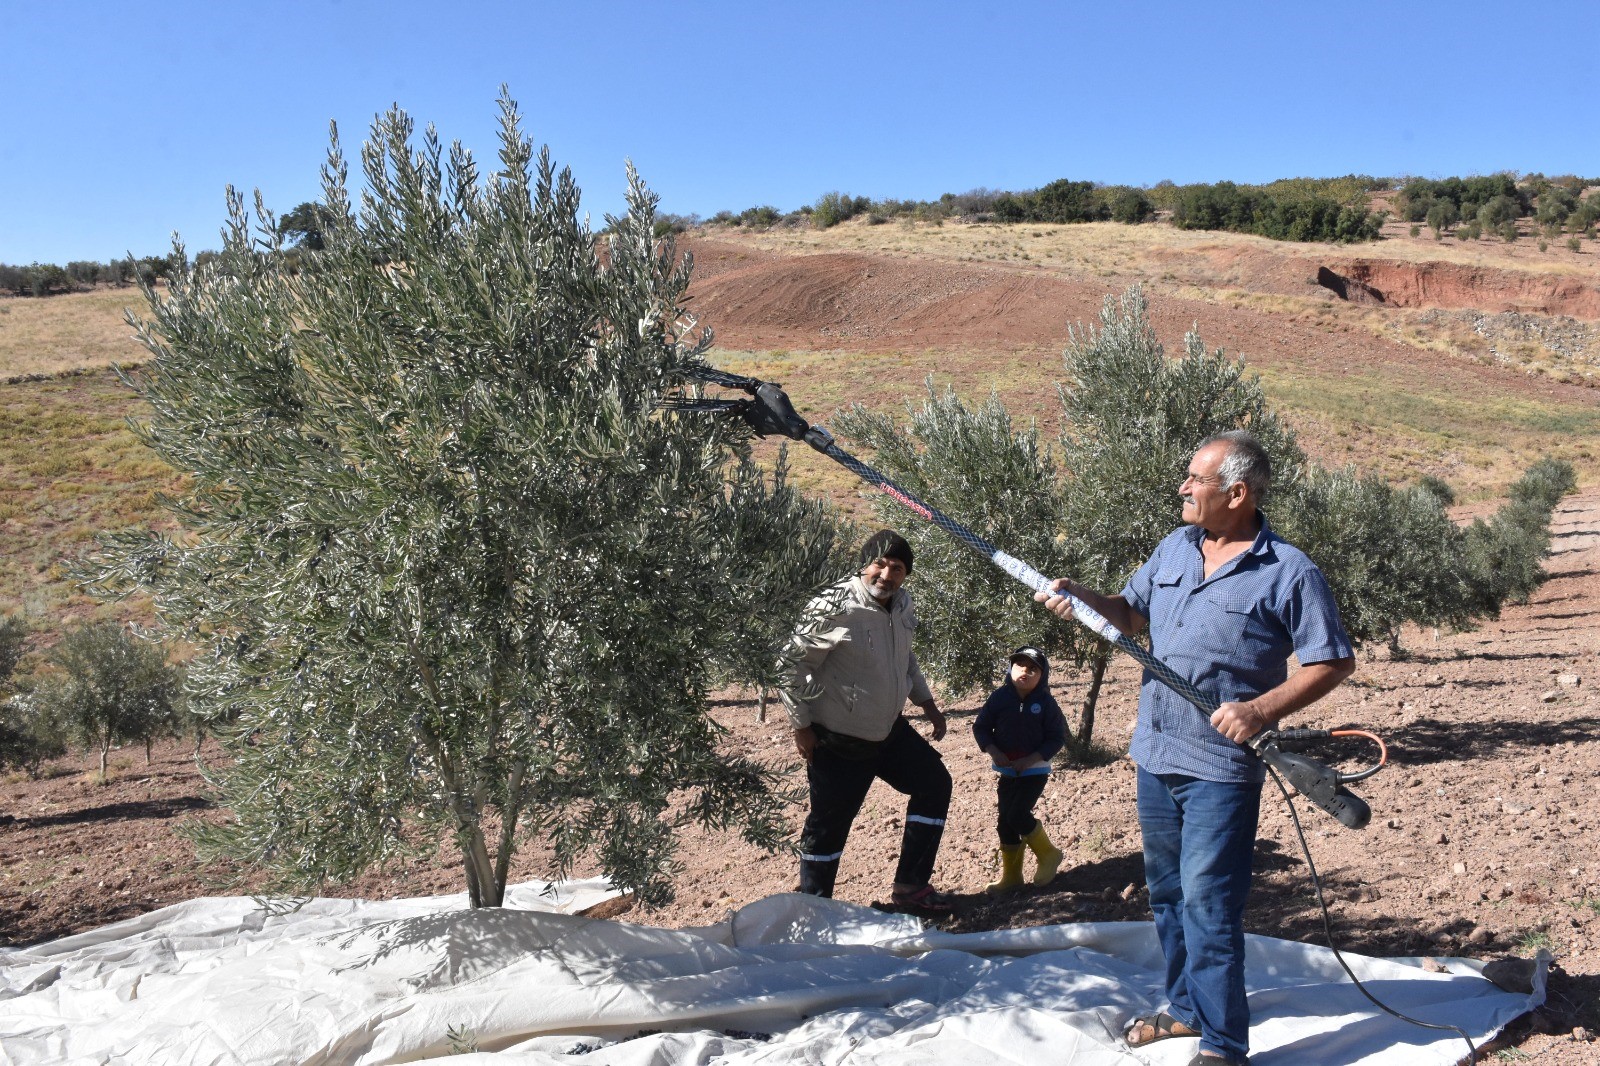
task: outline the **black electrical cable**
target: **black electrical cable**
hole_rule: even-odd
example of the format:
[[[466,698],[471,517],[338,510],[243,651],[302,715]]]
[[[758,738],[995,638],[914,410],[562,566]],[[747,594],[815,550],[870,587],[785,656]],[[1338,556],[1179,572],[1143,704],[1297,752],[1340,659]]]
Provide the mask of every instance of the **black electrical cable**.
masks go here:
[[[1397,1019],[1423,1028],[1455,1032],[1468,1046],[1468,1063],[1477,1063],[1477,1051],[1467,1032],[1458,1026],[1428,1022],[1408,1016],[1386,1005],[1369,992],[1354,973],[1335,944],[1331,924],[1331,919],[1321,883],[1290,792],[1275,769],[1268,765],[1268,771],[1286,801],[1294,828],[1307,864],[1309,874],[1319,904],[1327,945],[1352,982],[1364,997],[1384,1012]]]

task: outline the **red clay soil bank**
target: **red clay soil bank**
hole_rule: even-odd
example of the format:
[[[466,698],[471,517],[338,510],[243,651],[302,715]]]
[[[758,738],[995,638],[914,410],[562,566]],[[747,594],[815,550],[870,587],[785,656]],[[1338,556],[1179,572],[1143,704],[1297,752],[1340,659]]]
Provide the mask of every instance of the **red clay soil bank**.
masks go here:
[[[1476,309],[1489,313],[1512,311],[1562,315],[1591,320],[1600,319],[1600,286],[1569,276],[1536,274],[1437,262],[1414,264],[1372,259],[1332,261],[1319,270],[1318,283],[1349,300],[1368,300],[1408,308]],[[1338,291],[1342,281],[1347,291]]]

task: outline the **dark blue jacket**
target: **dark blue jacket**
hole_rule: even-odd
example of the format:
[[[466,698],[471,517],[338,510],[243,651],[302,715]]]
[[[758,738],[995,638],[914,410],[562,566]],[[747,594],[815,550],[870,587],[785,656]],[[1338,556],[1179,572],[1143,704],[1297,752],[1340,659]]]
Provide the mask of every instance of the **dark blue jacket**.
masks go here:
[[[1009,678],[989,696],[974,722],[973,733],[980,750],[994,745],[1013,759],[1033,751],[1047,762],[1035,772],[1048,772],[1048,762],[1063,746],[1067,735],[1064,716],[1049,689],[1049,675],[1047,670],[1042,673],[1038,683],[1025,699],[1020,696]]]

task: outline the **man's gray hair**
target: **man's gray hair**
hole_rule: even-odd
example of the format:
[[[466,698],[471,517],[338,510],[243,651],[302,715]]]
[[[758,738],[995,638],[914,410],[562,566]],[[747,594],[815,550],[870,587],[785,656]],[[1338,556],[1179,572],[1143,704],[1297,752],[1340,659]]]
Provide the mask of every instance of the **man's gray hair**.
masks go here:
[[[1264,501],[1270,489],[1272,477],[1271,459],[1266,450],[1252,434],[1244,430],[1233,430],[1213,435],[1202,442],[1201,448],[1217,443],[1227,444],[1227,451],[1219,468],[1219,489],[1224,491],[1241,482],[1246,485],[1258,501]]]

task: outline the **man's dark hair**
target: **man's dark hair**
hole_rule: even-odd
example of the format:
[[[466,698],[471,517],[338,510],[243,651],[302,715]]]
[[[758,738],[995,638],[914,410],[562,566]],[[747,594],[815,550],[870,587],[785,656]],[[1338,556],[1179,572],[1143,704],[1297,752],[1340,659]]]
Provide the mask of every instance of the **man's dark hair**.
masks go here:
[[[1215,443],[1227,444],[1227,451],[1219,468],[1220,490],[1225,490],[1242,481],[1259,501],[1264,501],[1270,489],[1272,477],[1271,460],[1266,450],[1254,436],[1245,430],[1233,430],[1209,436],[1202,444],[1202,448]]]
[[[860,567],[865,567],[880,558],[892,558],[904,563],[908,576],[913,568],[913,552],[911,546],[903,537],[891,530],[883,529],[874,534],[863,544],[860,554]]]

